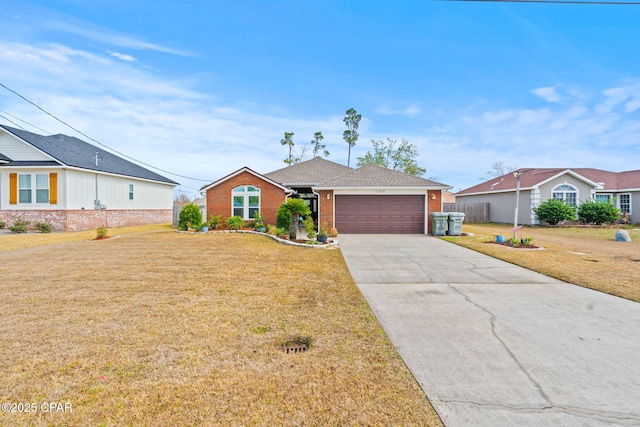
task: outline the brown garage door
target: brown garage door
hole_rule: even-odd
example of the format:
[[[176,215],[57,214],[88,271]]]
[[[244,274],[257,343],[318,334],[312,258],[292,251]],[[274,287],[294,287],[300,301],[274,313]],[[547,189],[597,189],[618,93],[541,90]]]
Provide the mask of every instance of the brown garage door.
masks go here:
[[[340,233],[351,234],[423,234],[425,217],[425,195],[387,195],[383,196],[373,195],[336,195],[335,200],[335,213],[336,227]]]

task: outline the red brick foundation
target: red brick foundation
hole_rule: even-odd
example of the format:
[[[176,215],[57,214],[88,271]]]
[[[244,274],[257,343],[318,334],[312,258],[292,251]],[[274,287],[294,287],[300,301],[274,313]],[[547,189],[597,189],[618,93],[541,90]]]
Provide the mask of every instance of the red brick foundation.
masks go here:
[[[55,231],[76,231],[92,229],[100,227],[112,228],[116,227],[163,223],[170,223],[172,219],[172,210],[72,210],[68,211],[60,210],[11,210],[9,211],[0,211],[0,221],[5,221],[9,227],[19,218],[30,223],[29,228],[33,228],[36,222],[45,222],[50,223]]]

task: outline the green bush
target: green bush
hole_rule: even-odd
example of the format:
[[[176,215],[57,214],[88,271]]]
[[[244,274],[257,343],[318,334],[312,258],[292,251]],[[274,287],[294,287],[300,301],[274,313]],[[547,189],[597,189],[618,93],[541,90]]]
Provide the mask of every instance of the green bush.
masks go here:
[[[107,237],[108,233],[108,229],[104,227],[98,227],[96,230],[96,237],[99,239],[103,239]]]
[[[591,200],[583,203],[578,207],[577,214],[580,220],[588,224],[595,224],[599,225],[605,223],[612,223],[620,219],[620,211],[611,202],[605,201],[595,201]]]
[[[305,230],[309,239],[313,239],[316,237],[315,226],[312,216],[308,216],[304,219],[303,224]]]
[[[303,199],[295,198],[288,198],[286,202],[280,206],[291,214],[292,218],[289,227],[289,233],[291,239],[295,239],[299,216],[303,216],[310,215],[311,211],[309,207]]]
[[[28,221],[23,221],[22,219],[18,219],[16,220],[15,220],[13,225],[9,227],[9,230],[13,232],[14,233],[26,233],[27,231],[27,226],[28,226],[30,222]]]
[[[187,230],[189,226],[193,228],[199,228],[202,223],[202,215],[199,207],[192,203],[188,203],[183,206],[181,210],[179,215],[178,228],[180,230]]]
[[[277,213],[276,222],[276,228],[282,228],[288,230],[290,226],[292,219],[292,214],[283,203],[278,209]]]
[[[533,209],[539,220],[546,222],[551,225],[555,225],[563,221],[575,220],[575,210],[563,200],[553,199],[549,199]]]
[[[232,216],[226,219],[226,225],[230,228],[234,230],[237,230],[241,228],[244,224],[244,220],[239,216]]]
[[[39,222],[35,223],[35,228],[38,230],[43,233],[50,233],[52,230],[52,226],[50,223],[44,222]]]
[[[6,226],[6,222],[2,221],[0,221],[0,229],[4,229]]]

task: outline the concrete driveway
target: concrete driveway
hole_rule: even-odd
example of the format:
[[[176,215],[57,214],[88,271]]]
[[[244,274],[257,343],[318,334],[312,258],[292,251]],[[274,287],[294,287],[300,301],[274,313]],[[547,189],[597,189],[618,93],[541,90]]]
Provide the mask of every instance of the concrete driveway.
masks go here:
[[[579,426],[640,425],[640,304],[568,284],[432,237],[421,235],[340,235],[340,246],[352,275],[391,340],[447,426]]]

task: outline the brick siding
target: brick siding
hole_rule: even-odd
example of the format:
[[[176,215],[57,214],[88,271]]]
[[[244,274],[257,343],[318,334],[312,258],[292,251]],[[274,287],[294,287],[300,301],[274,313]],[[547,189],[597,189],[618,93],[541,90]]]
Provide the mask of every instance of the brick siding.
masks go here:
[[[327,231],[330,231],[334,226],[334,199],[333,190],[318,190],[319,198],[319,225],[327,228]]]
[[[207,219],[212,215],[222,215],[224,219],[233,216],[232,205],[232,189],[241,186],[252,186],[260,189],[260,212],[264,216],[266,224],[275,224],[276,220],[278,207],[286,201],[286,194],[284,190],[248,172],[245,171],[223,182],[208,190],[206,195],[207,205],[207,215],[203,220]]]
[[[50,223],[55,231],[78,231],[92,229],[103,226],[108,228],[161,223],[171,223],[172,210],[47,210],[12,210],[10,211],[0,211],[0,221],[6,222],[9,227],[19,218],[30,223],[29,228],[34,228],[35,222],[45,222]]]
[[[429,190],[427,195],[428,199],[428,211],[426,214],[426,219],[428,222],[428,234],[432,234],[431,225],[431,219],[430,214],[434,212],[442,212],[442,190]],[[435,193],[435,199],[432,197]]]

